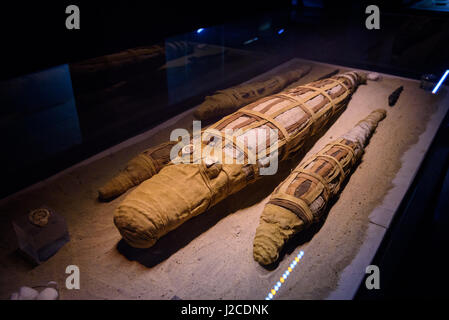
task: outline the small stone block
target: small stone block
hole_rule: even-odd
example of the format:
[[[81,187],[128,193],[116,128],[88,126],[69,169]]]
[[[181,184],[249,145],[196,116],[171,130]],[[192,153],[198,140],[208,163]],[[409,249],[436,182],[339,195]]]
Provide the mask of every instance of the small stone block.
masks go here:
[[[63,216],[58,214],[48,207],[43,206],[42,208],[47,209],[50,213],[47,224],[44,226],[40,226],[31,222],[29,213],[22,215],[12,222],[14,230],[16,234],[19,248],[21,252],[35,264],[40,264],[48,259],[52,256],[66,243],[70,240],[66,222]]]

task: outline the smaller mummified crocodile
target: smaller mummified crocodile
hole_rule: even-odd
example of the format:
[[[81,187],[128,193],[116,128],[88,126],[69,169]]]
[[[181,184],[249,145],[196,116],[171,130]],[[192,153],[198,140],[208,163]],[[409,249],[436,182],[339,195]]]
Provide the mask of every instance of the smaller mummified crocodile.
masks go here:
[[[279,92],[285,88],[290,84],[298,80],[310,72],[311,66],[306,65],[299,68],[281,73],[267,80],[254,82],[217,91],[212,95],[206,97],[204,102],[196,108],[194,114],[197,119],[202,120],[206,120],[225,116],[237,110],[242,107],[259,99]]]
[[[339,193],[343,181],[356,169],[358,161],[361,157],[365,147],[378,124],[385,116],[385,110],[380,109],[373,112],[348,132],[333,142],[326,145],[322,150],[300,165],[275,189],[260,218],[260,223],[256,231],[253,246],[253,255],[255,260],[263,265],[269,265],[277,261],[280,252],[288,240],[311,225],[318,222],[323,216],[329,201]]]

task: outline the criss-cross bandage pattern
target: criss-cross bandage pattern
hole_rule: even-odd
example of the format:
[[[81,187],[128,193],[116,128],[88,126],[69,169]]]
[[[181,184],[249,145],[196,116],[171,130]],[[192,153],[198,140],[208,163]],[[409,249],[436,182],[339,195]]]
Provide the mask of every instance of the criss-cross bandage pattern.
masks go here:
[[[376,110],[360,122],[349,132],[333,142],[328,144],[319,152],[299,165],[274,191],[265,207],[260,219],[260,223],[255,235],[253,253],[255,260],[264,265],[273,264],[277,259],[286,241],[294,235],[322,219],[330,199],[338,194],[344,181],[356,167],[357,163],[361,156],[368,141],[378,124],[385,116],[385,110]]]
[[[281,161],[294,153],[341,111],[346,107],[351,95],[360,83],[364,82],[364,77],[356,72],[350,72],[314,82],[285,91],[279,94],[263,98],[242,108],[221,120],[202,132],[199,143],[192,139],[192,144],[187,147],[178,158],[174,159],[157,174],[142,183],[125,198],[115,211],[114,222],[124,238],[131,246],[143,248],[150,247],[161,237],[189,219],[205,211],[222,200],[262,177],[265,169],[269,168],[272,159]],[[275,136],[266,133],[276,132]]]
[[[202,120],[206,120],[226,116],[242,107],[259,99],[279,92],[284,89],[290,84],[298,80],[307,74],[308,74],[311,68],[309,65],[305,65],[298,68],[281,73],[264,81],[258,81],[217,91],[212,96],[207,96],[204,102],[196,108],[194,114],[197,119]]]

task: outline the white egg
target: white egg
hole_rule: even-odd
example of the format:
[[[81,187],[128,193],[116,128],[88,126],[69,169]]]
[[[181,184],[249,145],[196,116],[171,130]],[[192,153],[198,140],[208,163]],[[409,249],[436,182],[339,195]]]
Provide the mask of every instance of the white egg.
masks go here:
[[[40,292],[37,298],[37,300],[56,300],[58,297],[58,291],[53,288],[47,288]]]
[[[39,293],[35,289],[28,287],[24,286],[19,289],[19,299],[22,300],[35,300],[37,297]]]

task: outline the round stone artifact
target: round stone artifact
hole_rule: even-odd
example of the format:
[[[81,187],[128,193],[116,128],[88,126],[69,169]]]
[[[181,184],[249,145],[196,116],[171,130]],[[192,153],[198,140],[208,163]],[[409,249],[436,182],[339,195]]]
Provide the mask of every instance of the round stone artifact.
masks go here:
[[[29,218],[30,222],[37,226],[43,227],[47,225],[50,217],[51,215],[49,210],[44,208],[41,208],[33,210],[29,213]]]

